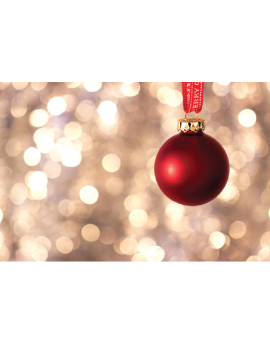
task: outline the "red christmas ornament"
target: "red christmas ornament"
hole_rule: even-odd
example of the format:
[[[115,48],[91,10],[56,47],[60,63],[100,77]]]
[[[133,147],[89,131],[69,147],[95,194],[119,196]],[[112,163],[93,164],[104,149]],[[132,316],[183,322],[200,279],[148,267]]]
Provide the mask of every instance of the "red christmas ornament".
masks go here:
[[[197,118],[189,119],[186,118],[178,120],[178,128],[181,132],[167,140],[160,149],[157,155],[155,163],[155,174],[157,182],[160,188],[165,195],[172,200],[183,205],[194,206],[206,203],[217,197],[226,185],[229,174],[229,163],[227,155],[220,143],[210,136],[204,133],[205,125],[205,120]],[[191,97],[187,100],[185,97],[185,92],[183,92],[184,100],[184,107],[192,108],[189,103]],[[201,94],[199,110],[201,109],[202,103],[202,92]],[[187,84],[204,84],[202,83],[184,83]]]

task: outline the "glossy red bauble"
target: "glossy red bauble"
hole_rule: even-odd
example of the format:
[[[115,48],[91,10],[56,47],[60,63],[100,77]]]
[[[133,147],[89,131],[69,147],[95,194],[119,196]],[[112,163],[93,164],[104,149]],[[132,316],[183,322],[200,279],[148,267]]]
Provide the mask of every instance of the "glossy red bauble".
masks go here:
[[[210,136],[200,131],[196,132],[181,132],[167,140],[160,149],[157,155],[155,163],[155,174],[158,186],[167,197],[176,202],[184,205],[193,206],[204,204],[212,200],[218,196],[225,186],[227,182],[229,174],[229,163],[227,155],[220,143]]]

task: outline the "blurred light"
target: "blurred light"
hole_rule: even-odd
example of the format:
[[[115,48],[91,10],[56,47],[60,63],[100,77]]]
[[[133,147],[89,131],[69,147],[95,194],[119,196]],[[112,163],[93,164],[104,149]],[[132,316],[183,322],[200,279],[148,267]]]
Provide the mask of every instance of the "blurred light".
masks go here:
[[[212,248],[217,249],[221,248],[225,243],[225,238],[224,234],[218,231],[215,231],[211,233],[209,237],[209,243]]]
[[[34,171],[36,172],[32,172],[29,177],[29,184],[31,189],[35,191],[41,191],[46,188],[48,182],[47,177],[45,173],[41,171]]]
[[[137,242],[134,238],[130,238],[128,237],[126,238],[120,242],[120,250],[123,254],[130,255],[134,255],[136,253],[137,249]]]
[[[8,156],[12,157],[16,157],[21,152],[22,146],[21,148],[21,143],[16,139],[10,139],[6,144],[5,149]]]
[[[76,87],[80,86],[81,82],[65,82],[66,86],[69,88],[73,89],[74,88],[78,88]]]
[[[61,171],[61,167],[59,163],[51,161],[49,161],[45,163],[43,170],[44,171],[48,178],[52,179],[56,178],[60,175]]]
[[[60,253],[67,254],[71,252],[73,248],[73,243],[71,239],[65,236],[58,238],[56,242],[56,247]]]
[[[105,190],[106,190],[108,194],[115,196],[116,196],[122,193],[124,186],[123,182],[120,178],[116,177],[112,177],[106,181],[105,186]]]
[[[98,108],[98,112],[101,117],[105,119],[110,119],[114,118],[117,112],[117,108],[115,104],[111,101],[105,101],[101,103]]]
[[[30,113],[29,120],[30,124],[34,127],[41,127],[45,125],[48,122],[49,116],[46,110],[40,109],[36,109]]]
[[[144,210],[140,209],[134,209],[136,210],[132,210],[129,215],[129,220],[132,225],[136,227],[141,227],[145,225],[147,223],[148,217],[147,213]]]
[[[94,105],[91,101],[87,100],[83,100],[85,101],[80,102],[77,107],[75,111],[75,115],[77,119],[81,121],[86,122],[90,120],[94,112]]]
[[[65,150],[62,157],[62,161],[63,165],[67,166],[68,167],[73,167],[78,166],[81,162],[82,158],[81,153],[77,150],[73,148],[71,148]]]
[[[96,188],[92,186],[84,186],[80,191],[80,197],[82,201],[86,204],[93,204],[98,200],[99,194]]]
[[[76,122],[70,122],[65,126],[64,131],[64,133],[66,137],[72,140],[78,139],[81,135],[82,133],[82,129],[80,125]]]
[[[48,106],[47,107],[50,114],[55,115],[59,115],[63,113],[66,109],[67,105],[65,99],[61,97],[54,97],[48,102]]]
[[[29,82],[12,82],[13,86],[16,90],[21,90],[27,87],[28,83]]]
[[[159,262],[163,260],[165,256],[165,252],[164,251],[161,247],[157,246],[152,246],[147,250],[146,255],[147,260],[151,262]]]
[[[99,229],[96,225],[90,224],[86,224],[82,229],[82,236],[86,241],[93,242],[99,239],[100,233]]]
[[[10,198],[13,203],[17,205],[19,205],[23,204],[27,197],[27,189],[25,185],[21,183],[16,183],[12,188],[10,194]]]
[[[236,169],[240,169],[244,167],[246,163],[246,157],[244,153],[240,151],[235,151],[230,155],[230,159],[229,160],[232,166]]]
[[[209,235],[213,233],[214,232],[219,232],[221,228],[221,223],[219,219],[214,217],[208,217],[204,222],[204,226],[203,224],[204,230],[208,235]]]
[[[95,92],[99,90],[102,86],[102,82],[84,82],[84,86],[87,91],[91,92]]]
[[[180,219],[182,218],[185,211],[185,207],[183,205],[175,203],[176,202],[169,202],[166,207],[165,212],[168,217],[174,220]]]
[[[146,255],[147,252],[150,247],[152,247],[156,246],[156,243],[153,239],[149,238],[144,238],[140,240],[137,247],[139,252],[144,255]]]
[[[35,261],[39,262],[43,262],[47,260],[48,256],[48,251],[41,245],[36,245],[32,248],[31,253],[31,255]]]
[[[39,163],[41,159],[41,155],[39,151],[35,148],[31,147],[27,149],[24,154],[24,160],[27,165],[31,166],[35,166]]]
[[[109,172],[115,172],[119,170],[121,164],[121,160],[120,159],[117,155],[113,154],[109,154],[105,156],[102,161],[102,165],[105,170]]]
[[[237,239],[241,238],[245,235],[246,231],[246,227],[245,223],[244,223],[240,221],[237,221],[232,223],[229,229],[229,233],[231,237],[237,240]]]
[[[128,97],[133,97],[137,95],[139,93],[140,89],[140,84],[137,82],[134,82],[130,83],[123,83],[121,87],[121,90],[124,95]]]
[[[239,113],[238,118],[240,124],[245,127],[250,127],[254,125],[256,121],[256,116],[255,112],[249,109],[244,109],[246,110],[243,110]]]
[[[37,91],[41,91],[42,90],[46,87],[48,83],[46,82],[31,82],[31,86],[33,90]]]

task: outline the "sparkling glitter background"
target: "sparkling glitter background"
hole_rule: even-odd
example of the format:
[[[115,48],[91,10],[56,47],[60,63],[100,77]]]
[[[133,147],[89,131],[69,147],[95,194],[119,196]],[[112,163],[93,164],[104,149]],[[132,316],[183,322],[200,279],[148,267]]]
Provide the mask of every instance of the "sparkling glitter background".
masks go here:
[[[172,202],[161,193],[155,181],[153,169],[156,154],[163,142],[176,133],[177,119],[184,117],[180,82],[152,83],[134,83],[68,82],[64,83],[28,82],[1,82],[0,87],[0,221],[0,261],[252,261],[270,261],[270,230],[269,226],[270,182],[269,136],[270,130],[270,83],[205,83],[205,94],[203,110],[200,116],[206,119],[206,133],[216,138],[224,147],[229,157],[231,169],[228,184],[218,198],[207,204],[196,207],[186,207]]]

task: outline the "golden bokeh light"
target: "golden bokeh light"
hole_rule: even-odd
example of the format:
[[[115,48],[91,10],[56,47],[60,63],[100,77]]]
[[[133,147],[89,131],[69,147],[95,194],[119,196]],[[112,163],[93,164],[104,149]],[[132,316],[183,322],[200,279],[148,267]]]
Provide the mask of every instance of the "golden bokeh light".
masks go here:
[[[41,171],[34,171],[36,172],[32,172],[29,177],[29,184],[31,189],[38,192],[43,190],[46,188],[48,181],[47,177],[45,173]]]
[[[29,82],[12,82],[13,87],[17,90],[21,90],[27,87],[28,83]]]
[[[92,224],[88,224],[83,227],[81,232],[82,234],[82,236],[86,241],[91,242],[97,241],[100,235],[100,231],[98,227],[96,225]]]
[[[68,148],[70,149],[65,149],[61,160],[64,166],[65,165],[67,167],[74,167],[78,166],[81,162],[82,158],[82,156],[80,152],[74,148]]]
[[[46,88],[44,87],[46,87],[48,83],[46,82],[31,82],[31,86],[33,90],[37,91],[41,91],[42,90]]]
[[[117,112],[117,106],[111,101],[104,101],[99,105],[98,110],[99,115],[104,119],[108,120],[114,118]]]
[[[82,130],[81,125],[76,122],[69,122],[69,123],[65,125],[64,132],[65,136],[70,139],[73,140],[77,139],[81,136],[82,132]]]
[[[84,86],[87,91],[91,92],[95,92],[99,90],[102,86],[102,82],[84,82]]]
[[[80,191],[80,197],[82,201],[86,204],[92,204],[96,203],[99,197],[99,195],[98,191],[95,187],[91,186],[84,186]]]
[[[105,156],[102,161],[102,165],[105,170],[109,172],[115,172],[119,170],[121,164],[121,160],[120,159],[117,155],[113,154],[109,154]]]
[[[147,260],[151,262],[159,262],[163,260],[165,256],[165,251],[159,246],[152,246],[147,250],[146,255]]]
[[[256,116],[255,112],[249,109],[245,109],[240,112],[238,116],[238,120],[241,125],[245,127],[251,127],[255,124],[256,120]]]
[[[48,122],[49,116],[46,110],[42,109],[36,109],[30,113],[29,120],[30,124],[34,127],[41,127],[45,125]]]
[[[12,157],[16,157],[20,153],[22,148],[21,145],[20,141],[19,141],[16,139],[11,139],[9,140],[8,140],[5,146],[5,150],[8,156]]]
[[[232,238],[237,239],[241,238],[245,235],[246,231],[246,226],[244,222],[240,221],[236,221],[231,224],[229,229],[229,233]]]
[[[73,243],[71,239],[65,236],[62,236],[56,240],[56,247],[60,253],[65,254],[66,254],[70,253],[73,249]]]
[[[48,110],[51,115],[55,115],[57,116],[61,114],[66,110],[67,104],[64,98],[60,97],[55,97],[51,99],[50,100],[48,103],[48,107],[47,105]]]
[[[41,159],[41,155],[39,151],[35,148],[31,147],[27,149],[24,154],[24,159],[25,163],[29,166],[35,166],[39,163]]]
[[[209,243],[212,248],[216,249],[220,249],[225,243],[225,238],[224,234],[218,231],[215,231],[211,233],[209,237]]]
[[[129,220],[132,225],[136,227],[141,227],[145,225],[147,223],[148,217],[147,212],[142,209],[134,209],[136,210],[132,210],[129,215]]]

